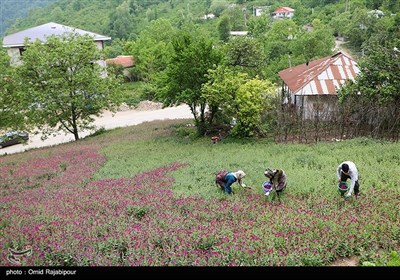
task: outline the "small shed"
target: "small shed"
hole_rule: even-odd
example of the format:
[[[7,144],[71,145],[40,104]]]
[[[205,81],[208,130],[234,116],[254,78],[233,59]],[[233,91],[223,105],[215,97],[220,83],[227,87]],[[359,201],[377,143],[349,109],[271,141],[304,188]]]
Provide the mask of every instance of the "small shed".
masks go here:
[[[117,65],[122,67],[124,76],[128,79],[131,80],[131,75],[128,69],[134,66],[134,61],[133,56],[125,56],[121,55],[114,58],[108,59],[105,60],[105,61],[107,65]]]
[[[293,104],[299,109],[301,109],[303,119],[311,119],[316,111],[328,113],[337,109],[337,91],[349,80],[354,80],[360,71],[355,61],[341,52],[336,53],[336,54],[319,59],[283,70],[278,73],[283,82],[282,85],[282,96],[285,103]]]

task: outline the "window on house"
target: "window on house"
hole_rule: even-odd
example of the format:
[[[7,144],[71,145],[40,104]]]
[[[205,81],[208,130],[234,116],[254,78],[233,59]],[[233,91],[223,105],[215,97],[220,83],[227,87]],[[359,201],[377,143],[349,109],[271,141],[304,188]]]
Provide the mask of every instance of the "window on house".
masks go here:
[[[24,48],[26,47],[23,47],[19,48],[19,53],[21,57],[23,55],[23,51],[24,53],[26,49]]]

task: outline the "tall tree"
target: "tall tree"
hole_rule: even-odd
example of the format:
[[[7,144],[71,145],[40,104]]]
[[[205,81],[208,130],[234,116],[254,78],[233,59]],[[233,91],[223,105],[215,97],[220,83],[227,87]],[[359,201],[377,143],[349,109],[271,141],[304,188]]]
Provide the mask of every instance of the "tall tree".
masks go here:
[[[260,74],[265,66],[266,57],[263,51],[262,45],[258,40],[251,37],[243,36],[239,36],[235,37],[231,37],[224,47],[225,58],[225,62],[227,65],[240,69],[237,71],[248,73],[252,77]]]
[[[199,134],[204,134],[206,123],[205,111],[207,105],[206,101],[201,94],[201,87],[207,80],[206,75],[209,69],[214,68],[220,62],[221,56],[219,51],[214,47],[213,42],[207,39],[203,36],[198,37],[196,33],[190,33],[186,31],[182,31],[182,33],[177,35],[173,40],[173,53],[166,70],[163,76],[159,78],[157,83],[160,90],[158,97],[167,106],[183,103],[187,104],[190,108],[195,120]]]
[[[133,20],[135,15],[131,15],[131,11],[129,7],[129,3],[125,0],[123,3],[116,8],[114,13],[111,14],[110,19],[111,17],[110,23],[111,35],[114,37],[122,39],[128,39],[131,31],[132,31],[134,24]]]
[[[400,41],[398,37],[390,41],[386,41],[384,45],[379,42],[374,42],[374,44],[368,46],[369,52],[358,63],[361,72],[357,77],[354,83],[349,84],[340,91],[339,97],[342,104],[351,103],[351,110],[358,110],[357,114],[353,115],[359,123],[370,127],[372,136],[382,136],[386,134],[396,139],[400,138],[400,72],[400,47],[399,49]]]
[[[309,32],[304,32],[300,34],[296,40],[293,40],[291,47],[292,52],[295,56],[303,58],[305,62],[330,55],[335,46],[335,40],[333,36],[333,32],[319,20],[316,19],[312,21],[313,30]]]
[[[293,20],[277,20],[272,23],[271,28],[265,35],[262,41],[264,47],[264,51],[266,55],[266,67],[264,77],[266,77],[272,81],[275,82],[279,80],[278,72],[283,69],[290,67],[299,63],[296,57],[291,57],[290,55],[292,51],[291,46],[293,42],[298,36],[299,32],[299,28]],[[301,63],[305,63],[302,60]]]
[[[376,18],[368,15],[368,10],[364,8],[362,9],[357,9],[352,12],[351,20],[349,22],[344,31],[344,35],[349,39],[351,43],[356,49],[356,50],[360,50],[362,43],[369,39],[370,33],[370,29],[374,24],[376,22]]]
[[[28,129],[24,120],[24,114],[21,108],[21,102],[19,98],[18,91],[18,83],[15,77],[15,69],[10,66],[10,59],[5,50],[0,50],[0,130],[17,129]]]
[[[230,34],[231,28],[230,21],[229,17],[225,15],[226,16],[222,16],[218,24],[218,28],[219,38],[220,40],[225,42],[228,41]]]
[[[44,137],[61,131],[74,134],[75,140],[79,139],[79,131],[86,129],[93,129],[94,116],[99,116],[103,110],[107,109],[115,112],[116,108],[121,102],[121,95],[118,89],[118,78],[111,73],[106,72],[112,68],[105,68],[98,63],[102,58],[101,53],[90,36],[70,33],[60,36],[54,36],[48,37],[46,43],[37,40],[33,42],[25,41],[26,49],[23,56],[23,64],[17,69],[21,84],[25,85],[24,90],[25,94],[24,99],[29,109],[28,114],[29,120],[37,125]]]
[[[177,31],[172,25],[170,21],[162,18],[152,21],[140,34],[139,38],[135,41],[131,41],[126,44],[127,52],[135,57],[135,66],[132,71],[135,77],[139,80],[149,83],[158,72],[165,70],[170,54],[173,52],[172,48],[171,39]]]

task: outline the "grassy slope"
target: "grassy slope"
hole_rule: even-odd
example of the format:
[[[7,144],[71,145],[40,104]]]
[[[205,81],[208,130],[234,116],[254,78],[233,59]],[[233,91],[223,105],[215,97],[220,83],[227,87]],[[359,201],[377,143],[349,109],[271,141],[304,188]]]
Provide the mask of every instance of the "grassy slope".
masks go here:
[[[297,145],[274,144],[268,141],[232,141],[227,139],[213,146],[209,138],[192,140],[189,128],[184,127],[187,121],[164,121],[117,129],[76,142],[2,157],[0,167],[1,206],[0,244],[4,244],[2,259],[6,258],[7,248],[22,249],[31,244],[35,252],[48,252],[24,259],[28,265],[149,265],[302,265],[327,265],[339,257],[358,255],[360,262],[368,261],[386,265],[388,252],[399,249],[399,233],[400,157],[398,153],[400,143],[383,143],[365,139],[356,139],[343,142]],[[346,159],[354,160],[359,167],[361,196],[359,200],[341,204],[335,185],[335,169],[338,163]],[[262,197],[263,170],[267,167],[285,168],[288,175],[288,188],[280,205]],[[245,181],[254,191],[246,191],[235,185],[236,195],[228,197],[217,189],[213,182],[215,170],[222,169],[235,170],[241,168],[248,174]],[[79,235],[79,246],[75,243]]]

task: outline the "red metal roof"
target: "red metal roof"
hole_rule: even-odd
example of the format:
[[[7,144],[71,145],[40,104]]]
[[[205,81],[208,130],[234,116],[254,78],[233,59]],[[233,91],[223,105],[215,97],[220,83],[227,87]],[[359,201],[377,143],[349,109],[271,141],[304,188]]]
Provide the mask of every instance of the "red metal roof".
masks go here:
[[[272,13],[281,13],[290,12],[294,12],[295,10],[289,7],[281,7],[277,9]]]
[[[131,67],[134,65],[133,56],[117,56],[117,57],[110,59],[105,60],[106,64],[115,64],[120,65],[125,68],[130,67]]]
[[[360,71],[355,61],[344,54],[339,52],[334,55],[325,57],[317,60],[312,61],[307,64],[303,64],[280,71],[278,74],[294,95],[328,95],[326,94],[336,95],[339,88],[348,80],[354,80],[357,75]]]

